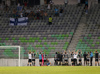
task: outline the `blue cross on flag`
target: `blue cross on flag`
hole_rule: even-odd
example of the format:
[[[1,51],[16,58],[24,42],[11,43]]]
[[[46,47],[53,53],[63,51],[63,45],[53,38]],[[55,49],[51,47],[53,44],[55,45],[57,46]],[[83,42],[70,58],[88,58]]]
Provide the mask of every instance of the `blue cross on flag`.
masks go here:
[[[10,24],[8,24],[12,26],[17,25],[24,26],[28,24],[28,17],[23,17],[21,18],[10,18]]]

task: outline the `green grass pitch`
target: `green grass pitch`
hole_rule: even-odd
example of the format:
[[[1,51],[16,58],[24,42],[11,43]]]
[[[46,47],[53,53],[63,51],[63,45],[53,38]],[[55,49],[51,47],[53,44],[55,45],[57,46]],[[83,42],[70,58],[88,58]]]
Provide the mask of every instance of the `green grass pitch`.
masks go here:
[[[0,67],[0,74],[100,74],[100,67],[90,67],[86,66],[88,67],[82,66],[45,66],[43,67]]]

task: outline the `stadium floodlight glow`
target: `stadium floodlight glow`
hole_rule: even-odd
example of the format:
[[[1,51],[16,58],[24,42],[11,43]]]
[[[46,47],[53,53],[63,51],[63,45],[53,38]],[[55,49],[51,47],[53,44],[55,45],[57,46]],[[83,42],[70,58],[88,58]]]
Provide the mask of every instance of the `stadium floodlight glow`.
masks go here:
[[[8,48],[13,47],[18,48],[18,52],[19,50],[18,55],[19,55],[18,60],[19,60],[18,63],[19,68],[20,66],[20,46],[0,46],[0,48]]]

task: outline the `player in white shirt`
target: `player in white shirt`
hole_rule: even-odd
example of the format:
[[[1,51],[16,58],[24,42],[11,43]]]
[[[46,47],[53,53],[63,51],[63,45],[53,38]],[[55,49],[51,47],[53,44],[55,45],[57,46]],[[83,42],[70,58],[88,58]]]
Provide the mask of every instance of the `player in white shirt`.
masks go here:
[[[77,65],[77,61],[78,51],[79,51],[78,49],[75,53],[74,51],[74,57],[73,55],[74,59],[74,66]]]
[[[30,65],[31,67],[32,63],[32,56],[31,52],[28,52],[28,67]]]

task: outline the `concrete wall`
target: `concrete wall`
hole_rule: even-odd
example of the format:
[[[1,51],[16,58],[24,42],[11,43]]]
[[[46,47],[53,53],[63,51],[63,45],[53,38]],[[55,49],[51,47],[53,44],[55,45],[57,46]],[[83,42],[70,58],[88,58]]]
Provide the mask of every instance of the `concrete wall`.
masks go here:
[[[51,0],[55,3],[53,4],[64,4],[64,0]],[[67,4],[77,4],[78,2],[78,0],[68,0],[69,3]]]
[[[0,66],[18,66],[18,59],[0,59]],[[27,66],[28,59],[21,59],[21,66]],[[54,58],[48,58],[48,60],[50,60],[52,66],[54,66]],[[36,59],[35,63],[36,61],[36,66],[39,66],[39,59]],[[95,66],[95,59],[93,57],[93,66]],[[69,58],[69,65],[71,65],[71,58]],[[84,59],[82,57],[82,65],[84,65]],[[78,60],[77,61],[78,63]]]
[[[44,5],[44,0],[40,0],[40,5]]]

